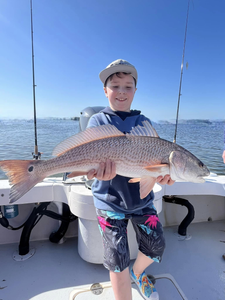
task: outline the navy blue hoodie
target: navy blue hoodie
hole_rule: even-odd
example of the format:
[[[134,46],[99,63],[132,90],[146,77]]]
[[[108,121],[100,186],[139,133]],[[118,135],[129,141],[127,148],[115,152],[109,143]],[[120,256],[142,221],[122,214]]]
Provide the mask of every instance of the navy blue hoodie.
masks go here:
[[[110,211],[114,211],[127,214],[134,213],[138,213],[142,214],[145,207],[149,207],[153,205],[154,194],[152,190],[149,195],[145,199],[140,199],[139,187],[139,183],[128,183],[130,178],[117,175],[112,180],[106,181],[100,181],[96,179],[92,185],[92,191],[94,199],[94,203],[96,208]],[[111,124],[124,133],[129,133],[132,129],[134,127],[138,125],[142,125],[142,121],[147,120],[151,123],[149,119],[142,115],[140,111],[135,110],[131,110],[131,112],[117,112],[113,111],[110,107],[106,107],[106,108],[98,113],[93,115],[89,120],[88,127],[94,127],[106,124]]]

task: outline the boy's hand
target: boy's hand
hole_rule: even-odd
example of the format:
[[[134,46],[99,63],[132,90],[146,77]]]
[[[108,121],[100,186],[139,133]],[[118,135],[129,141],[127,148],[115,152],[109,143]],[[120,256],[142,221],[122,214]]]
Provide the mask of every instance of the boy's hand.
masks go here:
[[[94,177],[98,179],[99,180],[107,181],[113,179],[116,175],[116,167],[115,162],[113,162],[108,159],[107,159],[106,163],[103,163],[103,162],[99,164],[99,168],[96,170],[93,169],[88,172],[87,177],[89,180],[94,178]]]
[[[225,149],[222,156],[223,160],[224,164],[225,162]]]
[[[158,176],[156,180],[156,182],[162,185],[168,184],[169,185],[173,185],[175,181],[171,179],[170,175],[168,174],[163,177],[164,176]]]

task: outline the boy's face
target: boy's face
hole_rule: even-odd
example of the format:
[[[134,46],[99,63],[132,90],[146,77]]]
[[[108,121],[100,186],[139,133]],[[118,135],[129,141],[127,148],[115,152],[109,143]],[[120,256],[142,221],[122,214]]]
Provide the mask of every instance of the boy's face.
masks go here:
[[[119,111],[130,112],[130,108],[133,100],[134,95],[137,89],[136,90],[134,79],[131,75],[120,73],[118,78],[116,74],[113,75],[112,79],[107,81],[107,84],[105,88],[104,86],[104,91],[107,98],[108,98],[111,109],[115,111]]]

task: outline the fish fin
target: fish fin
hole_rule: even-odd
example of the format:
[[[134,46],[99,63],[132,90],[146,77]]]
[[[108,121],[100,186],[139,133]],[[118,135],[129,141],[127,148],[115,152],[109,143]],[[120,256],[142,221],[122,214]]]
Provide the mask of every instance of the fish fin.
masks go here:
[[[142,199],[146,197],[151,191],[152,189],[153,191],[153,188],[156,182],[156,178],[148,176],[145,176],[141,178],[140,183],[140,198]]]
[[[146,120],[142,122],[143,126],[141,126],[139,125],[133,128],[132,128],[131,132],[126,134],[127,137],[132,136],[146,136],[155,137],[159,137],[156,131],[153,127],[149,122],[149,121]]]
[[[128,181],[129,183],[133,183],[140,182],[141,178],[133,178]]]
[[[144,167],[144,169],[145,169],[150,172],[162,172],[166,171],[169,172],[169,165],[167,164],[160,164],[158,165],[152,165]]]
[[[78,172],[80,171],[75,171],[67,175],[68,178],[71,178],[84,175],[87,175],[87,172],[81,172],[83,171]]]
[[[0,168],[5,172],[9,179],[9,182],[12,186],[10,190],[9,197],[10,203],[12,203],[16,201],[20,198],[39,182],[43,180],[46,176],[42,176],[36,172],[35,171],[35,167],[38,163],[39,164],[43,162],[39,160],[3,160],[5,161],[0,161]]]
[[[124,133],[123,133],[117,129],[114,125],[106,124],[108,125],[102,125],[100,126],[87,128],[86,130],[72,136],[58,144],[53,151],[52,155],[54,156],[58,156],[71,149],[81,145],[89,142],[106,138],[120,136],[124,136]]]

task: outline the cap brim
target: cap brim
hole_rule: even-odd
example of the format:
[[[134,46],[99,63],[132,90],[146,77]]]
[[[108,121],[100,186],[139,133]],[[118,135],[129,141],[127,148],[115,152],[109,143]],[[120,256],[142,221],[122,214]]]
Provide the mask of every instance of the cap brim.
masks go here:
[[[99,77],[103,84],[105,84],[106,79],[111,75],[118,72],[121,72],[130,73],[135,79],[137,83],[137,72],[135,68],[131,66],[127,65],[116,65],[118,66],[114,66],[107,68],[100,72]]]

